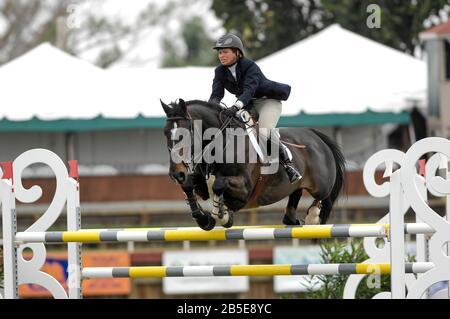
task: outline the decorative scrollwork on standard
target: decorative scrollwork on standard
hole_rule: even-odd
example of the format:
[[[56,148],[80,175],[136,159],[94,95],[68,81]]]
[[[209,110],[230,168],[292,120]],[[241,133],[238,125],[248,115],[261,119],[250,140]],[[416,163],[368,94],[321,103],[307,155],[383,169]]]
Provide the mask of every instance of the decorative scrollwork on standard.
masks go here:
[[[24,203],[31,203],[37,201],[42,195],[42,188],[36,185],[26,190],[22,183],[22,176],[24,169],[33,164],[46,164],[53,171],[56,181],[56,188],[53,200],[43,215],[34,223],[26,229],[26,232],[34,232],[47,231],[54,223],[61,214],[67,200],[67,185],[66,183],[68,176],[67,168],[59,157],[53,152],[43,149],[35,149],[24,152],[14,162],[13,166],[14,176],[14,191],[17,200]],[[46,289],[56,298],[67,298],[67,293],[61,284],[54,278],[41,270],[46,258],[46,246],[42,243],[34,244],[23,244],[19,246],[17,256],[19,284],[34,284],[42,286]],[[23,255],[23,249],[29,248],[32,252],[32,256],[31,260],[26,260]]]
[[[393,163],[402,166],[405,154],[397,150],[389,149],[380,151],[371,156],[367,161],[364,167],[363,174],[363,178],[364,184],[369,194],[375,197],[385,197],[389,196],[390,192],[390,181],[387,181],[381,184],[381,185],[376,182],[375,175],[377,168],[381,165],[385,165],[386,169],[384,173],[384,177],[389,177],[392,173]]]
[[[401,180],[405,195],[412,208],[421,219],[435,230],[429,241],[429,252],[430,260],[435,263],[435,267],[418,278],[412,289],[408,292],[408,298],[416,299],[421,297],[431,285],[444,280],[450,280],[450,276],[448,272],[450,268],[450,257],[446,255],[443,249],[444,245],[450,241],[450,223],[443,218],[426,203],[420,194],[414,181],[411,177],[416,171],[416,162],[424,155],[431,152],[443,154],[446,158],[450,158],[450,141],[442,138],[434,137],[418,141],[407,152],[401,174]],[[427,177],[427,187],[431,187],[433,191],[442,194],[450,195],[450,180],[446,180],[439,176],[437,176],[431,171],[431,175]]]
[[[375,197],[384,197],[391,196],[391,181],[386,181],[379,185],[375,179],[377,168],[384,165],[385,169],[383,177],[387,178],[391,176],[395,165],[401,168],[406,154],[398,150],[389,149],[377,152],[368,159],[364,167],[363,174],[363,178],[364,184],[369,194]],[[369,257],[364,263],[385,263],[390,261],[390,246],[391,244],[387,238],[380,238],[366,237],[363,241],[363,245],[366,252]],[[350,275],[346,283],[344,290],[344,299],[355,298],[357,290],[362,281],[368,275]],[[406,285],[409,289],[415,283],[416,277],[412,274],[406,274]],[[422,193],[426,193],[424,187],[424,179],[420,176],[416,174],[416,182],[420,189],[422,189]],[[377,299],[379,298],[384,299],[391,298],[391,292],[380,292],[372,298]],[[402,200],[401,214],[405,215],[410,206],[407,200]],[[389,224],[389,212],[377,222],[379,224]]]

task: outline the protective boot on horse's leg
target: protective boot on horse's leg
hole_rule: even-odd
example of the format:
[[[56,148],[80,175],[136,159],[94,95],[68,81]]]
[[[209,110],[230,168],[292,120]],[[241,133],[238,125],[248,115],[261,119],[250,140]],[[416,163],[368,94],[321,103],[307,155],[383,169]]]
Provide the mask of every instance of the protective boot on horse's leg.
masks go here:
[[[223,194],[228,187],[227,179],[223,176],[218,176],[220,177],[216,177],[213,183],[212,188],[214,194],[213,197],[213,205],[212,218],[219,224],[226,228],[232,227],[233,223],[233,212],[228,210],[224,203],[224,198]]]
[[[191,214],[194,219],[200,228],[205,230],[209,230],[213,229],[215,225],[215,221],[210,214],[204,211],[198,202],[195,194],[194,193],[193,179],[192,175],[188,175],[188,177],[184,183],[181,186],[186,196],[186,200],[191,210]]]
[[[315,199],[309,208],[308,208],[306,217],[305,218],[305,224],[310,225],[316,225],[321,224],[321,220],[320,215],[322,207],[322,205],[321,200]]]

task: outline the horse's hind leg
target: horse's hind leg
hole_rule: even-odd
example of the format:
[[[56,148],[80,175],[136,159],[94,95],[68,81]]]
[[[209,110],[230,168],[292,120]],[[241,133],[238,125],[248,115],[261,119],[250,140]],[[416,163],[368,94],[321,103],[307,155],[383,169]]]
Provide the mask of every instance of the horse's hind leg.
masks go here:
[[[296,211],[297,207],[302,195],[302,189],[298,189],[289,195],[289,198],[287,206],[285,210],[285,214],[283,220],[283,224],[288,225],[300,225],[300,221],[297,219],[296,215]]]
[[[322,200],[315,199],[307,211],[307,214],[305,220],[305,224],[310,225],[325,224],[327,221],[332,209],[333,204],[330,197],[328,197]]]

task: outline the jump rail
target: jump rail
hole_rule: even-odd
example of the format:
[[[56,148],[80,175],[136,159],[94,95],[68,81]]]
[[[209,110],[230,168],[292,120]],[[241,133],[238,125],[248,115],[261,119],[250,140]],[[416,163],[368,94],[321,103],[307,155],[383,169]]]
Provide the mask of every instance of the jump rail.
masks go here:
[[[84,229],[79,231],[51,232],[17,232],[16,237],[16,243],[64,243],[75,242],[86,243],[109,242],[138,242],[161,241],[204,241],[213,240],[217,241],[232,240],[258,240],[287,239],[355,238],[368,237],[373,237],[382,238],[387,237],[389,229],[389,224],[353,224],[351,225],[311,225],[273,228],[241,228],[219,229],[217,228],[207,232],[199,228],[189,229],[177,228],[179,229],[166,229],[144,230],[140,229],[128,230],[94,230]],[[433,229],[424,223],[410,223],[405,225],[405,234],[430,234],[434,233]]]
[[[84,268],[82,274],[84,278],[138,278],[161,277],[193,277],[210,276],[214,277],[219,276],[267,276],[290,275],[334,275],[357,274],[376,274],[378,275],[390,273],[390,265],[381,263],[373,264],[356,263],[354,264],[314,264],[292,265],[242,265],[220,266],[163,266],[141,267],[88,267]],[[425,273],[433,268],[434,264],[430,262],[424,262],[420,263],[407,263],[405,266],[405,273]]]

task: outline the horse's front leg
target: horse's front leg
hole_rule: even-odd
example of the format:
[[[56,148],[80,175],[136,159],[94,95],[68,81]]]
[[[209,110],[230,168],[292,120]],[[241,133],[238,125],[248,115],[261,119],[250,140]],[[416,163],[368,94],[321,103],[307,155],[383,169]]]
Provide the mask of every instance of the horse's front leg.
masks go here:
[[[212,218],[211,214],[203,210],[199,203],[198,204],[197,198],[194,192],[193,178],[192,175],[188,175],[188,177],[184,183],[181,186],[186,196],[186,200],[191,210],[191,214],[194,219],[200,228],[205,230],[209,230],[213,229],[216,223],[214,218]]]
[[[245,199],[247,193],[245,179],[241,176],[217,176],[214,182],[212,189],[214,194],[213,197],[213,204],[214,208],[212,216],[218,224],[222,225],[227,228],[231,227],[233,224],[233,216],[234,212],[245,206]]]
[[[211,214],[214,219],[215,219],[216,223],[221,225],[227,228],[231,227],[233,224],[233,211],[229,210],[224,204],[224,201],[223,194],[219,195],[215,194],[213,196],[213,208]]]
[[[223,194],[228,189],[228,183],[225,176],[219,176],[215,177],[208,181],[210,185],[211,195],[213,207],[211,214],[217,224],[221,225],[227,228],[231,227],[233,223],[233,213],[228,210],[224,203],[224,198]]]

